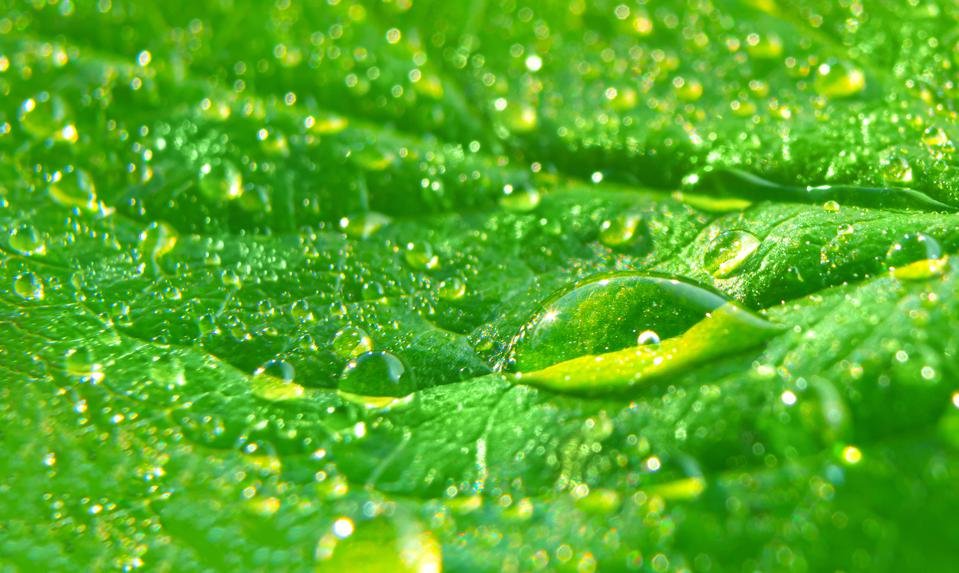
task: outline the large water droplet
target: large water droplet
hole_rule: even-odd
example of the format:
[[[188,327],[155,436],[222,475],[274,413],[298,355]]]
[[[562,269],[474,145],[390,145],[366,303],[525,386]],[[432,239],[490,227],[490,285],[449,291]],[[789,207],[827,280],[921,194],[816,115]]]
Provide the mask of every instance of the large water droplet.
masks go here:
[[[412,376],[400,359],[391,353],[383,351],[373,351],[364,353],[348,363],[341,376],[339,386],[340,391],[362,396],[385,396],[400,397],[408,395],[415,390]]]
[[[9,244],[11,248],[25,255],[41,255],[46,253],[46,245],[40,235],[34,227],[28,224],[22,224],[11,230],[9,237]]]
[[[433,270],[439,267],[440,262],[438,256],[434,254],[433,248],[430,243],[423,241],[407,243],[404,250],[404,259],[409,267],[415,270]]]
[[[517,379],[555,389],[599,391],[628,387],[641,379],[647,379],[753,346],[779,331],[778,327],[734,303],[719,293],[678,278],[629,272],[600,274],[561,290],[547,300],[511,343],[507,363],[509,369],[524,372]]]
[[[371,211],[347,217],[340,218],[339,225],[344,233],[350,237],[355,238],[367,238],[373,235],[383,227],[389,224],[392,220],[387,216],[380,213]]]
[[[866,79],[863,71],[846,61],[831,61],[819,65],[813,84],[814,90],[820,95],[834,98],[849,97],[860,93],[866,88]]]
[[[85,210],[92,211],[98,208],[95,184],[90,174],[82,169],[75,169],[71,167],[57,172],[53,175],[49,184],[48,191],[53,199],[60,204],[69,207],[78,207]]]
[[[893,268],[902,267],[920,260],[937,259],[942,256],[942,248],[934,238],[924,233],[908,233],[891,245],[886,254],[886,264]]]
[[[539,204],[541,200],[541,196],[539,192],[535,187],[528,185],[522,185],[518,187],[511,184],[507,184],[503,188],[499,201],[500,205],[507,210],[520,213],[528,212],[534,210]]]
[[[71,376],[98,381],[103,378],[102,367],[96,360],[92,351],[86,347],[80,347],[69,350],[65,355],[64,362],[64,367],[67,374]]]
[[[30,300],[42,300],[44,297],[44,286],[42,280],[33,273],[28,272],[17,276],[14,281],[14,291],[22,298]]]
[[[316,555],[324,571],[350,571],[359,568],[370,573],[416,573],[439,572],[442,568],[442,549],[431,533],[409,518],[391,523],[386,517],[378,517],[371,520],[358,522],[345,518],[336,519],[330,532],[322,537],[317,546]]]
[[[339,356],[345,359],[352,359],[365,353],[370,352],[373,348],[373,341],[366,331],[358,327],[350,325],[338,330],[335,334],[332,343],[332,350]]]
[[[756,251],[760,244],[760,240],[749,232],[739,230],[723,231],[711,241],[703,256],[703,267],[716,278],[727,278],[734,275]]]
[[[199,188],[202,195],[211,201],[218,202],[236,199],[243,194],[243,180],[242,173],[229,161],[220,161],[214,164],[208,163],[203,165],[200,170]]]
[[[605,245],[612,248],[620,247],[629,244],[636,238],[642,222],[641,216],[634,213],[622,213],[604,221],[600,226],[599,235],[600,241]]]
[[[68,108],[63,99],[57,96],[52,96],[44,92],[35,97],[27,99],[21,104],[18,114],[19,121],[24,130],[37,139],[43,139],[55,135],[66,126],[69,113]]]
[[[178,234],[174,228],[164,222],[153,222],[139,234],[139,246],[141,254],[150,261],[155,271],[160,269],[159,264],[161,258],[173,250],[178,240]]]
[[[269,361],[255,371],[252,381],[253,393],[260,398],[272,401],[284,401],[297,399],[305,395],[305,388],[294,382],[295,376],[295,369],[291,364],[283,360],[274,359]]]

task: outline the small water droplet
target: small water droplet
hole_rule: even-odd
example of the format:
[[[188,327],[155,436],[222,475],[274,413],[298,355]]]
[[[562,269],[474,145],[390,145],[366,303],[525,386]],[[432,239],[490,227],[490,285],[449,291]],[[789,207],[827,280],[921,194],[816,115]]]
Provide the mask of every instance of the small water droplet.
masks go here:
[[[358,327],[350,325],[340,329],[335,334],[332,343],[332,349],[335,354],[345,359],[351,359],[373,350],[373,341],[366,331]]]
[[[738,230],[733,230],[720,233],[712,240],[703,256],[703,267],[716,278],[727,278],[734,275],[749,259],[757,250],[760,245],[760,240],[749,232]]]
[[[401,360],[391,353],[383,351],[373,351],[362,354],[349,362],[342,373],[339,384],[339,391],[362,396],[387,396],[400,397],[405,396],[413,392],[415,388],[411,374]]]
[[[9,237],[9,244],[11,248],[24,255],[42,255],[46,253],[46,246],[44,241],[34,227],[28,224],[21,224],[11,230]]]

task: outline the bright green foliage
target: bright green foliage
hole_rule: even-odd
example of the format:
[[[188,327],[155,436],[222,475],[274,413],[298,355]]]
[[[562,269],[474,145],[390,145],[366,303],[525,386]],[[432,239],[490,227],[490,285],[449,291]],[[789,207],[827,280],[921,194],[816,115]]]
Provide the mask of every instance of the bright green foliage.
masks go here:
[[[0,0],[0,545],[0,570],[451,571],[852,571],[953,570],[959,537],[959,285],[959,162],[955,158],[959,9],[952,2],[873,2],[489,0],[303,1]],[[644,277],[630,287],[583,287],[623,276]]]

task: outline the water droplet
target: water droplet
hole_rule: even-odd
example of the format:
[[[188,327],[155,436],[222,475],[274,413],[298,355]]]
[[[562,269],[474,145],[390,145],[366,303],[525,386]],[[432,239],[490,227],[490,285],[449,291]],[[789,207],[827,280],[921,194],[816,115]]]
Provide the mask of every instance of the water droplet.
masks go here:
[[[841,206],[836,200],[830,200],[823,203],[823,209],[828,212],[833,213],[837,213],[841,211]]]
[[[532,211],[538,206],[541,200],[541,196],[538,190],[534,186],[526,185],[516,187],[511,184],[505,184],[499,202],[502,207],[510,211],[521,213]]]
[[[96,186],[90,174],[82,169],[75,169],[71,167],[54,173],[49,184],[48,191],[51,197],[60,204],[69,207],[78,207],[92,212],[98,208]]]
[[[407,243],[404,252],[404,258],[408,266],[415,270],[433,270],[439,267],[439,260],[438,256],[434,254],[432,245],[424,241],[414,243],[414,242]]]
[[[511,342],[507,362],[510,369],[521,371],[516,380],[562,391],[607,391],[628,388],[640,381],[679,372],[694,365],[752,347],[780,332],[780,328],[743,308],[716,292],[677,278],[631,272],[604,273],[588,278],[551,296]],[[646,330],[655,332],[660,339],[658,344],[636,345]]]
[[[174,228],[164,222],[153,222],[142,231],[139,236],[139,246],[141,254],[149,260],[155,270],[159,270],[159,263],[161,258],[173,250],[178,240],[178,234]]]
[[[782,55],[783,49],[782,41],[778,36],[766,34],[750,34],[746,39],[746,44],[747,52],[753,57],[759,59],[775,59]]]
[[[63,99],[58,96],[51,96],[44,92],[35,97],[25,100],[19,108],[18,117],[20,123],[24,130],[37,139],[43,139],[55,135],[66,127],[69,110]]]
[[[253,393],[260,398],[272,401],[279,401],[294,400],[302,397],[305,393],[305,389],[294,382],[295,376],[295,368],[286,361],[273,359],[269,361],[255,371],[252,381]]]
[[[340,329],[335,334],[332,343],[332,349],[335,354],[345,359],[351,359],[373,350],[373,341],[366,331],[358,327],[350,325]]]
[[[712,240],[703,256],[703,267],[716,278],[727,278],[734,275],[757,250],[760,244],[760,240],[749,232],[738,230],[733,230],[720,233]]]
[[[839,98],[853,96],[862,93],[866,86],[866,79],[863,71],[846,61],[831,61],[819,65],[813,83],[813,88],[819,95],[834,98]]]
[[[387,216],[380,213],[371,211],[347,217],[340,218],[339,225],[342,231],[348,236],[354,238],[368,238],[373,235],[383,227],[389,224],[392,220]]]
[[[290,313],[293,318],[301,322],[309,322],[314,320],[314,315],[308,300],[302,299],[293,303],[290,308]]]
[[[400,397],[405,396],[413,392],[415,388],[411,374],[401,360],[391,353],[383,351],[373,351],[362,354],[349,362],[341,375],[339,386],[340,391],[362,396],[387,396]]]
[[[904,157],[900,155],[887,155],[882,158],[880,164],[883,176],[885,182],[891,184],[904,184],[913,182],[913,173],[912,168],[908,160]]]
[[[703,93],[703,87],[699,80],[676,77],[672,82],[677,98],[685,102],[694,102],[700,99]]]
[[[605,245],[612,248],[620,247],[630,243],[637,237],[637,232],[641,226],[642,219],[640,215],[628,213],[621,213],[610,219],[604,220],[600,227],[599,236],[600,241]]]
[[[221,282],[225,287],[238,289],[242,287],[242,279],[234,270],[230,269],[222,270],[221,277]]]
[[[203,165],[200,170],[199,189],[202,195],[211,201],[218,202],[236,199],[243,194],[243,182],[242,173],[231,162],[223,160],[212,164],[208,163]]]
[[[914,262],[929,259],[939,259],[942,255],[942,248],[934,238],[924,233],[908,233],[891,245],[886,254],[886,262],[889,267],[894,268],[902,267]]]
[[[65,370],[68,375],[83,378],[88,378],[98,382],[103,377],[102,366],[96,361],[92,351],[86,347],[80,347],[69,350],[65,355],[64,364]]]
[[[662,341],[659,336],[655,331],[649,330],[644,330],[638,335],[636,343],[637,345],[658,344]]]
[[[448,301],[454,301],[462,299],[466,295],[467,287],[465,281],[458,277],[452,277],[452,278],[444,280],[437,286],[437,293],[440,299]]]
[[[24,255],[42,255],[46,253],[46,247],[45,243],[38,232],[33,226],[26,224],[21,224],[10,231],[9,240],[9,244],[11,248]]]
[[[403,573],[428,573],[439,572],[442,568],[442,548],[430,532],[419,526],[415,520],[405,519],[402,524],[392,522],[383,516],[367,521],[355,521],[344,518],[334,521],[331,531],[320,538],[315,552],[323,570],[336,571],[356,570],[358,564],[364,564],[372,571]]]
[[[28,272],[17,276],[14,282],[14,291],[22,298],[30,300],[42,300],[44,297],[44,286],[42,280],[33,273]]]

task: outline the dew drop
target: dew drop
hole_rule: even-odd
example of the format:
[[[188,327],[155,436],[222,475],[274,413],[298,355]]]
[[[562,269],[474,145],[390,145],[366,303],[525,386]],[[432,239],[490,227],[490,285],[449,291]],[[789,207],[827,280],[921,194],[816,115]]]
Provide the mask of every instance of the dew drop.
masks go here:
[[[831,61],[818,65],[813,85],[814,90],[821,96],[833,98],[838,98],[854,96],[863,92],[866,86],[866,79],[863,71],[846,61]]]
[[[295,369],[291,364],[283,360],[274,359],[267,362],[255,371],[252,380],[253,393],[260,398],[272,401],[281,401],[294,400],[302,397],[305,393],[305,389],[295,382]]]
[[[243,180],[241,172],[231,162],[223,160],[212,164],[207,162],[200,168],[199,189],[201,194],[211,201],[220,202],[236,199],[243,194]]]
[[[11,248],[20,253],[26,255],[42,255],[46,253],[46,247],[45,243],[38,232],[32,225],[26,224],[22,224],[11,230],[9,237],[9,244]]]
[[[655,331],[651,330],[644,330],[638,335],[636,343],[638,345],[659,344],[661,340],[659,336]]]
[[[92,212],[98,208],[96,188],[93,178],[88,172],[82,169],[71,168],[56,172],[52,177],[48,189],[50,196],[58,203],[67,207],[78,207]]]
[[[14,281],[14,291],[21,297],[28,300],[42,300],[44,297],[44,286],[42,280],[33,273],[28,272],[17,276]]]
[[[880,161],[880,165],[884,181],[889,184],[906,184],[913,182],[913,173],[912,168],[908,160],[904,157],[900,155],[884,156]]]
[[[332,349],[335,354],[345,359],[351,359],[373,350],[373,341],[366,331],[358,327],[350,325],[340,329],[335,334],[332,343]]]
[[[679,278],[624,271],[596,275],[561,290],[549,297],[511,342],[507,357],[507,369],[528,372],[582,356],[603,354],[635,346],[644,331],[655,332],[661,340],[679,336],[721,307],[728,307],[745,328],[753,324],[768,325],[764,320],[737,306],[719,293]]]
[[[439,267],[440,262],[438,256],[434,254],[433,248],[431,244],[422,240],[421,242],[411,242],[406,244],[403,255],[407,265],[414,270],[433,270]]]
[[[339,225],[340,229],[348,236],[352,238],[368,238],[390,223],[391,219],[386,215],[376,212],[371,211],[347,217],[340,218]]]
[[[66,373],[70,376],[95,380],[99,380],[103,378],[102,367],[95,359],[93,352],[87,347],[72,348],[66,352],[64,360],[64,366]]]
[[[908,233],[891,245],[886,254],[886,264],[892,268],[902,267],[918,261],[930,259],[939,259],[942,255],[942,248],[934,238],[924,233]]]
[[[541,200],[541,196],[539,192],[535,187],[528,185],[524,185],[517,187],[511,184],[506,184],[503,188],[499,201],[500,205],[506,210],[519,213],[529,212],[535,209],[539,204]]]
[[[18,117],[20,123],[24,130],[36,139],[43,139],[55,135],[66,126],[69,113],[68,108],[63,99],[57,96],[52,96],[44,92],[35,97],[25,100],[19,108]]]
[[[400,397],[405,396],[413,392],[415,388],[411,374],[401,360],[391,353],[384,351],[373,351],[362,354],[349,362],[342,373],[338,387],[340,391],[355,395],[366,396],[385,396]]]
[[[620,393],[652,380],[680,376],[694,368],[758,346],[782,331],[780,327],[745,309],[716,292],[677,278],[620,271],[596,276],[561,291],[550,298],[512,341],[505,366],[518,371],[510,376],[514,382],[546,388],[552,391],[582,394]],[[656,332],[661,338],[657,344],[636,345],[644,329]]]
[[[716,278],[727,278],[734,275],[749,259],[757,250],[760,244],[760,240],[749,232],[739,230],[723,231],[711,241],[703,256],[703,267]]]
[[[465,296],[467,289],[466,282],[457,276],[441,281],[437,288],[437,293],[440,299],[447,301],[456,301],[461,299]]]
[[[623,213],[615,216],[602,222],[599,232],[599,241],[608,247],[614,248],[623,246],[632,242],[637,236],[637,231],[641,228],[642,219],[639,214]]]
[[[151,261],[155,269],[158,268],[160,259],[173,250],[178,240],[178,235],[175,229],[164,222],[153,222],[142,231],[139,236],[139,245],[141,254]]]

